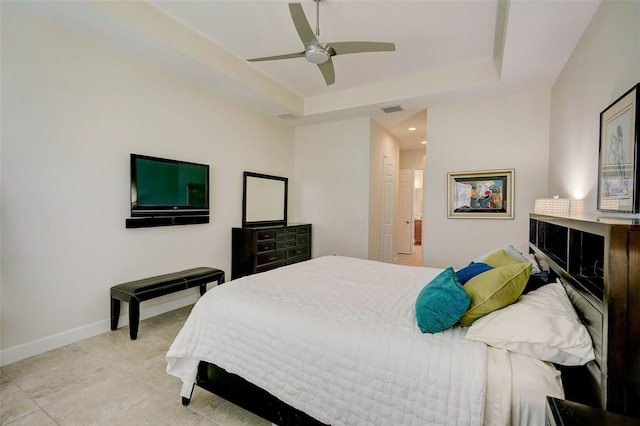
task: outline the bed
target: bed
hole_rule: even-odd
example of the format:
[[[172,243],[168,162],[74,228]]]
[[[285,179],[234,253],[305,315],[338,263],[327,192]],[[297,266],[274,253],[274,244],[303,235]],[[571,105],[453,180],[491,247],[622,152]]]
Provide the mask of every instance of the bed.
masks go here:
[[[439,269],[401,266],[337,256],[327,256],[240,279],[211,290],[200,299],[167,354],[168,372],[181,378],[183,403],[188,404],[195,383],[248,409],[277,424],[539,424],[544,422],[544,396],[565,397],[560,374],[551,361],[544,361],[525,353],[482,342],[485,326],[474,340],[467,338],[471,328],[455,325],[437,333],[422,333],[416,325],[416,301],[424,287],[445,272]],[[582,365],[594,357],[588,334],[569,305],[575,319],[568,333],[581,336],[579,354],[568,354],[559,349],[561,357],[574,357],[568,365]],[[521,320],[523,313],[514,313],[514,318]]]
[[[182,379],[182,403],[188,405],[195,384],[219,395],[279,425],[426,424],[544,424],[544,396],[562,397],[637,417],[640,376],[640,349],[637,337],[640,323],[639,248],[640,227],[637,220],[570,219],[531,214],[529,253],[519,253],[509,246],[473,260],[469,266],[504,258],[522,256],[521,263],[531,262],[525,286],[515,302],[481,315],[468,326],[455,324],[437,332],[421,332],[417,306],[423,292],[449,270],[401,266],[335,256],[323,257],[240,279],[214,288],[199,300],[167,354],[168,372]],[[486,274],[482,273],[469,279],[479,281]],[[453,272],[463,276],[466,268]]]

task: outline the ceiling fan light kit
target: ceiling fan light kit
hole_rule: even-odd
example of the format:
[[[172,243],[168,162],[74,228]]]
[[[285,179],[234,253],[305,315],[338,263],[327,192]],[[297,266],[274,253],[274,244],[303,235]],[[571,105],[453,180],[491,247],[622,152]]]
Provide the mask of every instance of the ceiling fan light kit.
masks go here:
[[[300,39],[304,45],[304,51],[280,55],[249,59],[248,61],[252,62],[287,59],[295,58],[304,56],[310,62],[317,65],[323,76],[327,86],[335,83],[335,75],[332,60],[332,56],[356,53],[390,51],[395,51],[395,47],[394,43],[384,42],[348,42],[320,43],[317,38],[319,34],[319,4],[321,0],[313,0],[316,4],[316,29],[315,34],[311,28],[300,3],[289,3],[289,8],[292,19],[297,32]]]
[[[316,64],[321,64],[327,62],[331,58],[331,54],[321,45],[318,43],[308,43],[305,47],[305,58],[310,62]]]

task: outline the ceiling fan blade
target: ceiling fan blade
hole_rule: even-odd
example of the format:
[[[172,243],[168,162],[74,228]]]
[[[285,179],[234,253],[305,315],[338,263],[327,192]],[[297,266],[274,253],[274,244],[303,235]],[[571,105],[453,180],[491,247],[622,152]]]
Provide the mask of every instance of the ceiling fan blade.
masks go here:
[[[327,45],[334,50],[336,55],[347,54],[369,52],[395,51],[395,44],[386,42],[332,42]]]
[[[304,52],[299,52],[295,53],[280,55],[265,57],[256,58],[248,59],[247,61],[251,62],[268,61],[272,60],[289,59],[293,58],[304,57],[306,52],[302,51]]]
[[[310,43],[318,41],[305,15],[301,3],[289,3],[290,12],[294,25],[301,40],[305,44]]]
[[[333,64],[331,58],[329,60],[321,64],[318,64],[318,68],[319,68],[325,80],[327,86],[334,84],[335,80],[335,73]]]

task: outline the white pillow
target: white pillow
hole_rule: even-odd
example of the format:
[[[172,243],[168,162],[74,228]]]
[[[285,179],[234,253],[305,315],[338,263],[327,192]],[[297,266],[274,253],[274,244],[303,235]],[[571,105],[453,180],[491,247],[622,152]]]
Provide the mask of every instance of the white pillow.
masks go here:
[[[523,253],[523,255],[526,259],[526,260],[532,264],[532,274],[538,274],[542,272],[542,271],[536,258],[534,254],[530,253]]]
[[[467,331],[466,338],[484,343],[491,346],[534,357],[546,361],[568,366],[583,365],[594,359],[593,345],[587,329],[579,320],[562,284],[558,283],[550,283],[520,297],[517,302],[502,309],[493,312],[475,321]]]

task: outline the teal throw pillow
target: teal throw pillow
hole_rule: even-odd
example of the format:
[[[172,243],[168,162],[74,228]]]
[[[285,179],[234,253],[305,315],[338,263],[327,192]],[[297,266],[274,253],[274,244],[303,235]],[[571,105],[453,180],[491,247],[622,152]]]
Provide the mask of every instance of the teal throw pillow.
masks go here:
[[[453,269],[449,267],[442,272],[437,276],[422,289],[416,301],[416,316],[419,329],[424,333],[436,333],[449,328],[456,324],[468,309],[471,303],[469,295],[465,292],[457,278]]]

